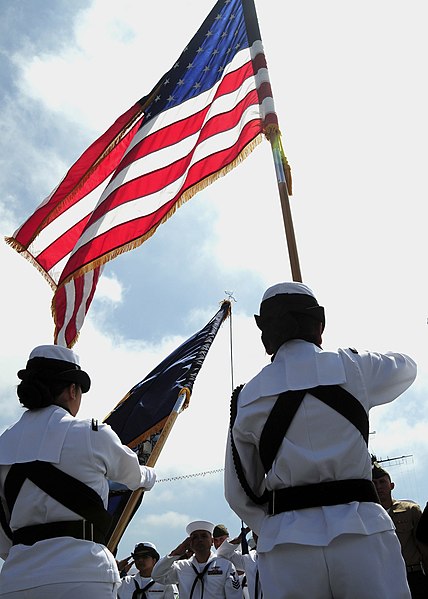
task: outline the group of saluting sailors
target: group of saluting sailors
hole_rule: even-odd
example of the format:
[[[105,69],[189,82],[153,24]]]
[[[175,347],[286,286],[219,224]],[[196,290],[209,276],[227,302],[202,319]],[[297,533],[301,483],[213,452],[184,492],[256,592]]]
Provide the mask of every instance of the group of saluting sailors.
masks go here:
[[[123,577],[118,593],[118,599],[137,599],[138,593],[145,592],[147,599],[151,597],[174,599],[181,597],[194,597],[238,599],[262,599],[263,595],[258,580],[256,549],[244,553],[241,549],[242,533],[234,539],[229,540],[229,533],[223,524],[216,525],[204,520],[190,522],[186,528],[187,537],[167,555],[161,558],[154,544],[150,542],[138,543],[129,558],[118,561],[118,567]],[[134,574],[129,574],[129,569],[132,564],[139,571]]]
[[[251,559],[256,565],[250,586],[254,597],[270,599],[410,599],[406,568],[392,518],[381,504],[372,479],[372,464],[368,446],[368,413],[372,407],[390,402],[407,390],[416,378],[416,364],[407,354],[358,351],[347,347],[332,351],[322,349],[325,315],[312,290],[302,283],[288,282],[271,286],[263,296],[256,320],[266,352],[272,361],[251,380],[233,393],[225,466],[225,498],[233,510],[252,531],[258,547]],[[122,581],[116,560],[104,544],[107,522],[108,480],[118,482],[132,489],[151,490],[157,478],[153,469],[139,464],[136,454],[123,445],[108,425],[76,418],[82,397],[90,388],[90,377],[81,369],[77,355],[70,349],[46,344],[32,350],[25,368],[19,371],[18,399],[26,409],[19,421],[0,435],[0,556],[5,560],[0,576],[0,597],[4,599],[93,599],[161,596],[155,585],[168,585],[169,596],[184,599],[242,598],[242,590],[233,560],[237,558],[237,539],[227,540],[213,553],[213,523],[201,520],[188,524],[186,539],[162,559],[151,542],[142,543],[133,551],[135,563],[153,558],[146,568],[138,568],[140,580],[126,575]]]

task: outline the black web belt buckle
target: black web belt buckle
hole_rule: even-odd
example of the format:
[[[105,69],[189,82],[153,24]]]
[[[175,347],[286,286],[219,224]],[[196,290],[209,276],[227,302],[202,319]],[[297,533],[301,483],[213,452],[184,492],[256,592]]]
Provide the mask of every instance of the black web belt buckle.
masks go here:
[[[82,540],[94,541],[94,530],[93,523],[89,521],[85,520],[82,520]]]

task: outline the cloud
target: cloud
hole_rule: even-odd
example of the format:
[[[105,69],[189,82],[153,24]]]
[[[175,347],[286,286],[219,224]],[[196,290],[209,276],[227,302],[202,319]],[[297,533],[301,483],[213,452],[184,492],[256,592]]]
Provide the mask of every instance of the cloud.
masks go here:
[[[173,511],[166,511],[161,514],[157,515],[153,514],[148,517],[144,519],[144,525],[156,529],[161,525],[163,526],[167,526],[174,529],[179,529],[184,530],[190,519],[189,515],[180,513]]]
[[[117,277],[113,274],[111,275],[102,275],[97,286],[97,300],[106,300],[115,304],[122,303],[123,299],[123,287]]]

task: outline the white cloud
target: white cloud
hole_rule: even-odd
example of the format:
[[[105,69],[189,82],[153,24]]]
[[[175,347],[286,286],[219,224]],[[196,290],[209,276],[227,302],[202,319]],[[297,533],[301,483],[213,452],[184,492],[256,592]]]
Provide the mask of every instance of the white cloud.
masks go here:
[[[162,13],[154,14],[151,10],[149,20],[146,6],[137,0],[122,0],[119,12],[117,3],[95,0],[88,8],[80,12],[74,30],[75,44],[63,47],[58,55],[49,54],[15,57],[16,64],[22,69],[23,77],[20,82],[21,92],[43,102],[46,107],[92,131],[100,131],[108,126],[123,112],[142,96],[149,93],[161,75],[172,66],[173,62],[189,40],[183,37],[179,45],[180,30],[176,28],[174,14],[180,16],[183,9],[182,4],[168,8],[169,15],[167,21]],[[208,0],[188,2],[190,10],[189,20],[196,19],[195,24],[199,24],[198,13],[203,18],[212,5]],[[165,48],[159,34],[161,30],[163,39],[170,39],[170,48]],[[148,47],[148,40],[157,46]]]
[[[106,300],[116,304],[117,303],[122,303],[123,299],[123,287],[119,280],[114,274],[110,275],[105,275],[103,274],[100,278],[97,287],[97,294],[96,296],[97,300]]]
[[[144,519],[144,525],[150,527],[155,530],[161,525],[163,526],[167,526],[174,529],[184,530],[186,526],[190,520],[190,516],[186,514],[179,513],[174,511],[168,511],[158,515],[153,514],[148,517]]]

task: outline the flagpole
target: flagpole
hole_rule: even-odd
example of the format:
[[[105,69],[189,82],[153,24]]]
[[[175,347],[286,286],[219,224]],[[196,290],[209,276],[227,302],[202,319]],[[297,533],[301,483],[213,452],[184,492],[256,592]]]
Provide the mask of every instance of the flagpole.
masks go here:
[[[179,394],[175,405],[164,425],[161,433],[147,461],[146,466],[154,467],[174,424],[184,405],[189,397],[189,389],[183,388]],[[144,491],[143,487],[132,492],[132,493],[108,541],[107,548],[114,553],[125,530]]]
[[[293,281],[302,282],[302,278],[299,261],[289,200],[287,184],[287,178],[285,170],[286,159],[283,150],[279,130],[275,129],[272,134],[267,135],[270,142],[273,155],[282,211],[289,256]]]

